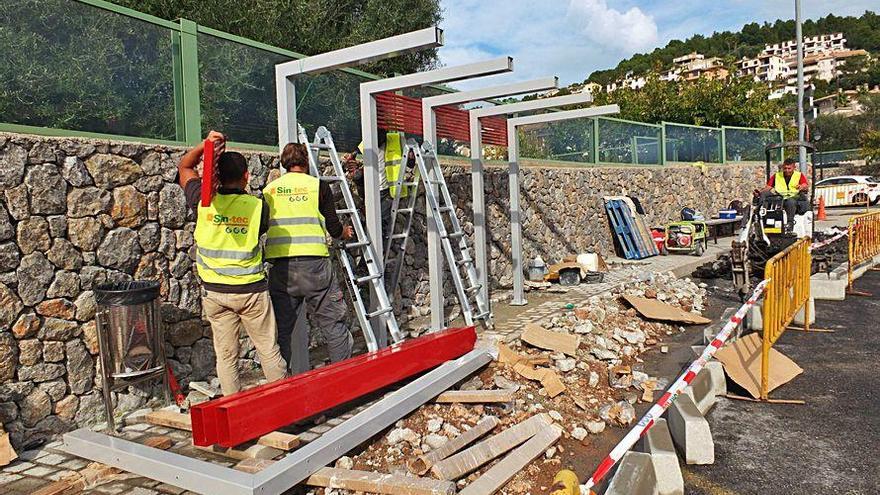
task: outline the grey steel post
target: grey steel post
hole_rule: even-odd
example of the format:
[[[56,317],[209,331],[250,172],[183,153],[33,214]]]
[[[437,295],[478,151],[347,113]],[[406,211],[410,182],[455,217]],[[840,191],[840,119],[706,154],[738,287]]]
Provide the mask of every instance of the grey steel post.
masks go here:
[[[488,303],[491,312],[491,304],[489,290],[488,261],[488,241],[486,231],[486,213],[482,153],[481,125],[480,120],[473,112],[469,112],[470,146],[472,194],[472,206],[473,216],[475,264],[483,298]]]
[[[552,89],[558,87],[558,80],[555,76],[539,79],[425,98],[422,101],[423,125],[423,139],[436,147],[436,108],[443,106],[460,104]],[[474,245],[476,270],[481,286],[480,292],[490,308],[486,257],[485,206],[483,190],[482,163],[478,164],[479,172],[475,172],[473,168],[475,136],[477,149],[480,147],[479,119],[475,128],[474,119],[471,114],[470,140],[471,144],[474,225],[475,231]],[[440,240],[437,234],[437,227],[430,208],[426,208],[428,219],[428,257],[431,297],[432,330],[440,330],[443,324],[443,260],[440,254]],[[481,157],[481,150],[476,156]]]
[[[385,172],[378,169],[378,158],[376,146],[378,140],[377,131],[376,94],[389,91],[397,91],[426,85],[443,83],[506,72],[512,70],[512,60],[509,56],[496,59],[389,78],[376,81],[364,82],[360,86],[362,140],[364,144],[364,170],[366,222],[369,235],[379,253],[383,252],[384,233],[382,232],[381,211],[381,201],[379,187],[379,174]],[[432,307],[432,325],[437,318],[443,324],[442,304],[438,312]],[[373,329],[381,348],[383,345],[384,331],[378,327]],[[375,295],[372,296],[371,309],[375,309]],[[383,261],[379,259],[380,269]],[[429,270],[437,268],[429,266]]]
[[[795,0],[796,34],[797,60],[797,114],[798,140],[802,142],[805,141],[805,126],[803,100],[805,91],[804,86],[803,51],[801,5],[801,0]],[[806,157],[806,148],[799,146],[799,169],[803,174],[807,174]]]
[[[428,28],[370,42],[325,53],[277,64],[275,70],[279,149],[283,148],[288,143],[298,141],[296,110],[295,85],[294,79],[297,75],[308,74],[316,74],[346,67],[364,64],[401,55],[408,52],[437,47],[443,44],[442,30],[434,26]]]
[[[514,285],[511,305],[522,305],[527,304],[524,293],[523,256],[521,225],[520,190],[517,133],[518,128],[523,126],[544,123],[618,113],[620,108],[615,104],[588,108],[542,114],[508,119],[508,157],[509,163],[511,238],[512,262]]]

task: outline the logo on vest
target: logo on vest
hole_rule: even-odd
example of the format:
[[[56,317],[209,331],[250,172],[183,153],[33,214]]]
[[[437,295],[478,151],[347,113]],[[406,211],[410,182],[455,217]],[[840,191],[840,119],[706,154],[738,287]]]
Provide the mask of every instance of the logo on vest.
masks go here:
[[[276,196],[285,196],[291,202],[302,202],[309,201],[310,195],[310,191],[308,187],[295,187],[277,186],[274,191]]]
[[[231,234],[247,234],[250,221],[249,217],[239,216],[233,216],[231,217],[219,214],[207,213],[205,219],[215,227],[224,228],[226,233]]]

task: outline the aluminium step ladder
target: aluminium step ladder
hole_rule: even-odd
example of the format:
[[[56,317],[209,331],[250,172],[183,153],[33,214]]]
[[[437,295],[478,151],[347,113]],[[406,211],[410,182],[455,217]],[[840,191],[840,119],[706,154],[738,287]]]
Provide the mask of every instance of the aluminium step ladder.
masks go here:
[[[393,199],[391,211],[391,220],[389,232],[385,233],[385,245],[384,264],[386,271],[390,271],[386,279],[386,288],[392,301],[398,286],[410,237],[420,182],[420,173],[418,168],[414,169],[410,178],[406,179],[408,157],[410,152],[417,154],[419,146],[414,139],[408,139],[403,148],[398,177],[394,185],[396,193]],[[395,232],[398,225],[402,226],[400,232]],[[406,190],[406,196],[401,192]],[[404,206],[400,207],[405,200]]]
[[[474,261],[466,237],[457,218],[455,208],[436,155],[431,144],[426,142],[420,147],[414,146],[417,170],[425,189],[427,204],[433,214],[442,246],[457,295],[463,316],[467,325],[473,325],[475,320],[480,320],[488,327],[492,326],[491,312],[487,302],[482,295],[482,286],[479,282]],[[434,185],[440,191],[439,200],[435,192]],[[466,288],[462,276],[462,270],[468,283]],[[411,145],[416,142],[410,139]],[[472,309],[476,305],[476,313]]]
[[[389,335],[395,343],[403,340],[404,336],[400,330],[383,283],[383,273],[379,268],[374,247],[361,221],[360,214],[356,206],[334,143],[330,131],[322,126],[316,130],[314,142],[309,142],[304,128],[299,127],[299,141],[308,147],[310,173],[324,182],[334,183],[338,185],[345,203],[345,208],[336,210],[337,214],[349,215],[356,237],[354,241],[341,243],[339,255],[345,270],[354,308],[365,338],[368,350],[373,351],[378,350],[378,344],[372,330],[371,321],[376,317],[386,327]],[[374,312],[368,312],[360,290],[361,284],[369,283],[378,298],[378,306]],[[332,166],[332,175],[324,175],[319,165],[319,154],[322,149],[328,152]],[[368,274],[364,276],[356,276],[354,256],[360,256]]]

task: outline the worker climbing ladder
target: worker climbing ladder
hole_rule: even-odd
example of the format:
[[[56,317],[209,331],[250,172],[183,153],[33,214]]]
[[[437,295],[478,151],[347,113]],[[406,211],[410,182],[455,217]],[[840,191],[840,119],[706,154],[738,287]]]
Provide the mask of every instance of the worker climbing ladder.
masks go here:
[[[345,172],[340,160],[330,132],[323,125],[316,132],[314,141],[310,143],[303,127],[299,127],[299,141],[307,145],[309,160],[310,173],[322,181],[338,184],[344,200],[345,209],[336,210],[339,215],[349,215],[357,240],[342,243],[339,255],[345,270],[355,312],[363,332],[369,352],[378,349],[377,341],[372,331],[371,321],[376,317],[385,325],[394,342],[400,342],[404,337],[399,328],[388,296],[385,290],[374,247],[363,225],[345,176]],[[359,288],[365,283],[370,283],[374,293],[378,295],[378,306],[374,312],[368,312]],[[321,150],[328,152],[332,166],[332,175],[323,175],[319,162],[319,154]],[[360,256],[368,273],[364,276],[357,276],[354,269],[356,256]]]
[[[487,301],[483,298],[473,258],[464,233],[456,215],[455,208],[436,155],[430,143],[424,143],[420,148],[413,139],[409,139],[404,149],[403,160],[407,157],[410,150],[414,153],[417,167],[412,178],[408,182],[404,178],[404,173],[399,174],[397,182],[397,191],[406,186],[408,192],[406,208],[398,208],[400,198],[396,198],[392,212],[392,222],[396,223],[398,216],[403,215],[403,230],[396,234],[392,226],[389,247],[392,241],[399,243],[399,249],[386,251],[386,262],[389,254],[394,251],[396,258],[390,287],[395,288],[398,282],[412,225],[412,221],[419,182],[424,184],[427,203],[436,221],[438,233],[466,325],[473,325],[474,321],[481,320],[487,325],[491,326],[491,315]],[[439,199],[432,185],[439,190]],[[463,285],[466,278],[468,285]]]

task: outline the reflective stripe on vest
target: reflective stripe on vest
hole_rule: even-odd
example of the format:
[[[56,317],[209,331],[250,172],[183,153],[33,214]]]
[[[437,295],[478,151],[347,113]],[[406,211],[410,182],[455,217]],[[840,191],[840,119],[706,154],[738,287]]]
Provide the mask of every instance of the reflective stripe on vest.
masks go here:
[[[782,171],[776,173],[774,181],[774,187],[775,191],[785,198],[795,198],[800,192],[797,188],[800,182],[801,174],[799,171],[794,171],[788,182],[785,181],[784,174]]]
[[[398,180],[401,169],[401,164],[402,152],[401,145],[402,135],[396,132],[388,132],[386,142],[384,154],[384,159],[386,179],[389,186],[389,192],[392,198],[396,197],[398,193],[396,184]],[[404,198],[408,196],[408,187],[401,187],[400,197]]]
[[[264,280],[262,255],[259,245],[259,228],[263,204],[260,199],[246,194],[216,194],[208,207],[199,206],[194,237],[197,248],[196,253],[197,272],[203,282],[231,285],[241,285]]]
[[[266,243],[266,257],[270,259],[295,256],[329,256],[326,240],[326,233],[323,216],[319,210],[319,194],[320,180],[305,173],[287,173],[267,185],[263,191],[269,210],[270,219]]]

